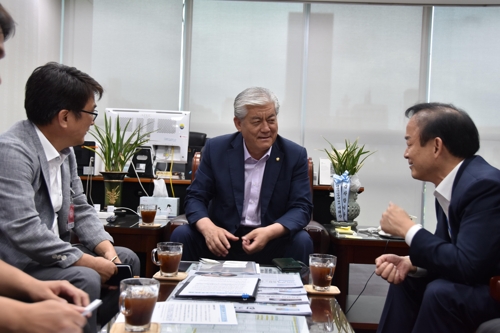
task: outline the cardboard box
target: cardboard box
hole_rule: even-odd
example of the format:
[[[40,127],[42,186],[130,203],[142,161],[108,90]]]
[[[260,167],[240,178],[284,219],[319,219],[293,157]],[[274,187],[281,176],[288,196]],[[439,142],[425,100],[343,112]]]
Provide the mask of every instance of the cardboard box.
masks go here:
[[[140,204],[156,204],[161,209],[156,213],[159,215],[167,216],[167,218],[171,218],[175,217],[179,215],[179,204],[180,200],[179,198],[161,197],[148,197],[142,196],[144,197],[140,197]]]

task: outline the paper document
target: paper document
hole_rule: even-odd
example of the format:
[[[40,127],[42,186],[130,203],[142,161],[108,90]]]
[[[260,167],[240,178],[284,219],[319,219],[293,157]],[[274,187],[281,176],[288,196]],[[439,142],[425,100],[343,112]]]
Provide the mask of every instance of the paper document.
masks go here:
[[[257,286],[259,282],[259,277],[253,277],[244,278],[240,277],[232,277],[228,278],[222,277],[210,277],[197,275],[190,277],[188,281],[187,281],[176,295],[176,297],[208,297],[227,298],[255,300],[255,296],[257,291]]]
[[[261,274],[260,276],[261,280],[258,288],[298,288],[302,287],[303,289],[303,284],[299,275],[297,274]]]
[[[309,304],[283,304],[247,303],[249,304],[241,303],[235,303],[234,306],[236,312],[240,313],[245,312],[259,314],[277,314],[300,315],[311,315],[312,313],[311,309]]]
[[[292,304],[309,304],[309,300],[307,296],[308,295],[282,295],[262,294],[258,294],[256,298],[256,302],[261,303],[269,303]]]
[[[219,273],[220,276],[224,276],[224,274],[232,275],[235,274],[239,275],[244,274],[258,274],[257,268],[255,262],[237,261],[221,261],[214,263],[209,262],[205,262],[201,260],[197,270],[200,273]]]
[[[258,295],[270,294],[281,295],[306,295],[307,291],[303,288],[259,288],[258,291]]]
[[[184,302],[175,301],[175,302],[157,302],[154,312],[152,322],[167,323],[196,324],[214,324],[237,325],[236,315],[234,307],[231,303],[193,302],[194,301]]]
[[[234,307],[231,303],[209,302],[192,302],[175,301],[171,302],[157,302],[152,317],[151,322],[161,323],[182,324],[199,324],[222,325],[236,325],[238,324]],[[115,322],[125,322],[125,317],[121,312]]]

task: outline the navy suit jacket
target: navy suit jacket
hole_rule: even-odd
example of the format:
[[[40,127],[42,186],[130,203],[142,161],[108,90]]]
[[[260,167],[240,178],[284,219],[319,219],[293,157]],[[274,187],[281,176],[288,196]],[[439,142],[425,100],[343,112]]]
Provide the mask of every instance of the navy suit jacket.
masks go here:
[[[454,181],[449,209],[449,221],[451,229],[451,238],[448,232],[446,217],[440,206],[436,201],[436,212],[438,221],[436,231],[434,235],[424,229],[419,230],[413,238],[410,249],[410,259],[414,265],[427,269],[431,277],[444,279],[468,285],[488,284],[489,279],[493,276],[500,275],[500,171],[490,165],[479,155],[465,160],[460,167]]]
[[[204,148],[200,165],[193,183],[188,187],[185,202],[185,211],[189,223],[193,224],[203,217],[208,217],[217,225],[234,234],[240,225],[243,207],[244,195],[244,154],[243,139],[241,133],[237,132],[233,134],[220,136],[209,140]],[[260,195],[261,215],[261,226],[267,226],[277,222],[281,224],[289,230],[292,235],[304,228],[310,221],[312,210],[312,196],[309,183],[307,153],[306,149],[288,140],[278,136],[272,148],[270,156],[266,163]]]

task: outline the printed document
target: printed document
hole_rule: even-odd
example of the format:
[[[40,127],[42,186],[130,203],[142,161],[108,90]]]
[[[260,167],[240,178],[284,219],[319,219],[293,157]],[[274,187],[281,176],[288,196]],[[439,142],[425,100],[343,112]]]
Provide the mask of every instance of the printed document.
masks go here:
[[[257,287],[259,281],[259,277],[247,277],[249,278],[235,277],[230,278],[218,277],[194,276],[187,281],[185,287],[176,296],[186,297],[193,296],[200,296],[229,297],[241,298],[246,295],[248,297],[255,296]]]

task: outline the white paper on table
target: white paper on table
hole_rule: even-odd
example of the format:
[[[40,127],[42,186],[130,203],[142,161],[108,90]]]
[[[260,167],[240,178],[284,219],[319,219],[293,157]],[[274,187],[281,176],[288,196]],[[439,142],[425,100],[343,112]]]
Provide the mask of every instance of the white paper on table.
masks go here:
[[[300,288],[265,288],[260,287],[259,286],[257,295],[271,294],[278,295],[306,295],[307,292],[304,287]]]
[[[259,284],[259,288],[303,288],[303,284],[299,275],[297,274],[261,274],[260,276],[261,280]]]
[[[309,304],[278,304],[250,303],[234,303],[234,307],[236,312],[241,313],[252,313],[255,315],[260,315],[264,316],[267,314],[275,314],[298,315],[313,315]]]
[[[255,277],[244,278],[238,277],[227,278],[221,277],[194,276],[182,290],[179,294],[179,296],[217,296],[222,297],[227,296],[232,297],[230,296],[241,297],[242,294],[253,295],[257,285],[259,278]]]
[[[309,300],[307,296],[308,295],[284,295],[262,294],[258,294],[256,298],[256,302],[259,303],[268,303],[291,304],[309,304]]]
[[[153,313],[152,322],[165,323],[196,324],[237,325],[236,313],[233,304],[229,303],[209,302],[199,302],[189,301],[187,302],[179,301],[173,302],[158,302]]]

